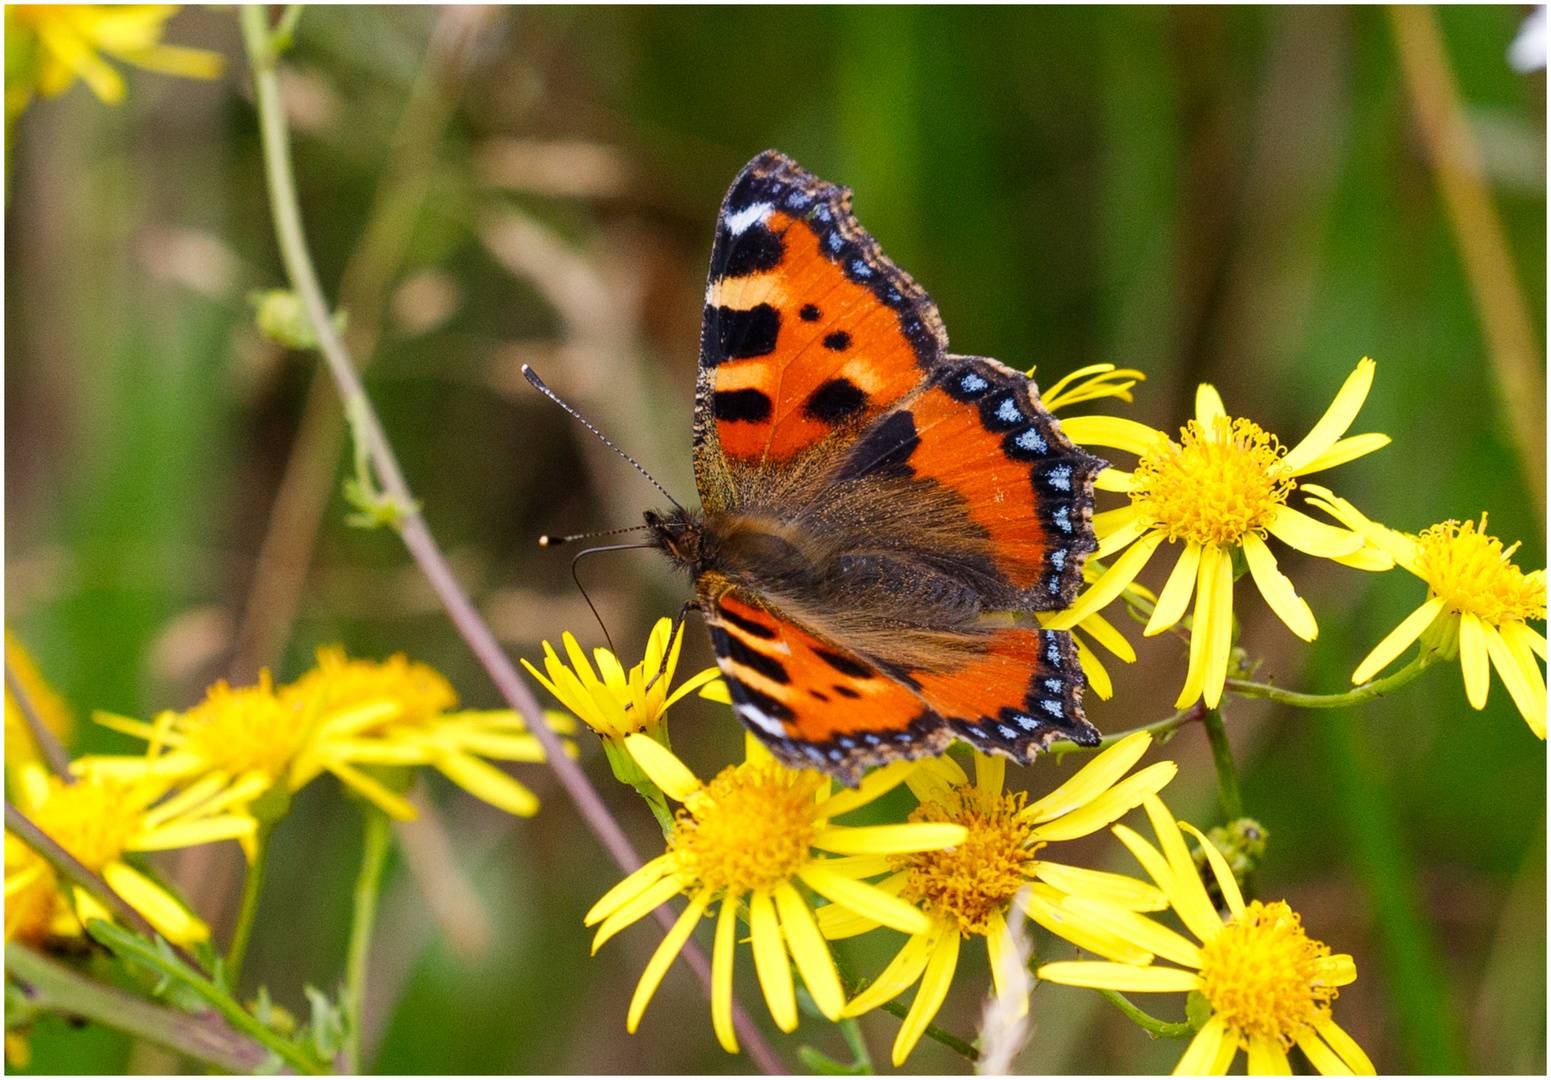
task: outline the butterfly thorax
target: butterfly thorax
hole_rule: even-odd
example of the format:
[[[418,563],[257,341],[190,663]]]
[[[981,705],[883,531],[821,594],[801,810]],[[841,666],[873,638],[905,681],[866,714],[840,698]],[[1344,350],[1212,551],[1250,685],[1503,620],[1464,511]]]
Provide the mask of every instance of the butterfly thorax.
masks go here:
[[[675,564],[688,570],[697,579],[712,572],[736,584],[755,587],[762,591],[799,592],[815,588],[826,573],[818,554],[802,541],[803,529],[770,516],[747,513],[712,512],[707,514],[678,507],[668,515],[649,511],[644,517],[655,542]]]

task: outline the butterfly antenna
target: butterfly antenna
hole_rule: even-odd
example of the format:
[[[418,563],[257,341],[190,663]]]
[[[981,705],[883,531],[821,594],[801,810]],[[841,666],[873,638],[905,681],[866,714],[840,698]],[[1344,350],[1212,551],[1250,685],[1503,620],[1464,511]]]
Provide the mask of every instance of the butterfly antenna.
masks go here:
[[[563,536],[543,535],[538,538],[538,546],[551,547],[582,539],[587,539],[604,536],[616,535],[627,532],[644,530],[650,527],[644,524],[610,530]]]
[[[676,509],[684,509],[643,467],[598,430],[594,425],[547,387],[529,365],[523,364],[521,370],[527,380],[534,387],[561,407],[586,427],[606,445],[627,461],[663,494]]]

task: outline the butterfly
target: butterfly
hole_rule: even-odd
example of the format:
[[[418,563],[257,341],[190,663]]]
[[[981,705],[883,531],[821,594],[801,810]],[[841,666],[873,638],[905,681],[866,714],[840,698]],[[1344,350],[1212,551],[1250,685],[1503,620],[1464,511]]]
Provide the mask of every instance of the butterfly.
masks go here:
[[[854,785],[867,766],[940,754],[954,738],[1025,763],[1057,737],[1090,747],[1100,739],[1080,708],[1084,677],[1069,633],[1041,629],[1033,612],[1068,607],[1080,585],[1084,560],[1096,547],[1091,521],[1093,479],[1105,465],[1067,440],[1027,376],[993,359],[950,354],[942,321],[930,296],[888,258],[850,212],[851,190],[823,181],[777,151],[766,151],[739,173],[720,208],[705,298],[693,428],[694,467],[702,509],[646,514],[653,545],[689,572],[736,715],[780,760]]]

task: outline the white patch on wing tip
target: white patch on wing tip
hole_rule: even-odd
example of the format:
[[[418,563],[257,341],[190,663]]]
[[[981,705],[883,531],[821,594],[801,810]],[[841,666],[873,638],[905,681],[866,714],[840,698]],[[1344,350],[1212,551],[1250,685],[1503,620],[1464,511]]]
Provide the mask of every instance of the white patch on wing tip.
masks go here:
[[[725,222],[727,228],[731,235],[738,236],[753,224],[763,221],[773,210],[772,204],[768,202],[761,202],[752,204],[728,216]]]

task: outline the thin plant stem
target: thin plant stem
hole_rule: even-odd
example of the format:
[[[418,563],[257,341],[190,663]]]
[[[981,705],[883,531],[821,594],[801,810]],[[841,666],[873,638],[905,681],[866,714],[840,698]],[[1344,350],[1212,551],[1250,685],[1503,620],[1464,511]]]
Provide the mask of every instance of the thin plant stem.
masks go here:
[[[1097,989],[1098,993],[1117,1007],[1130,1019],[1146,1030],[1155,1037],[1178,1039],[1194,1036],[1194,1030],[1188,1022],[1172,1023],[1159,1020],[1139,1009],[1119,993],[1106,989]]]
[[[1127,738],[1140,732],[1149,732],[1156,738],[1169,735],[1187,723],[1201,720],[1205,714],[1205,707],[1198,701],[1193,705],[1177,711],[1170,716],[1155,722],[1105,736],[1094,746],[1085,746],[1063,741],[1053,743],[1046,752],[1058,758],[1073,752],[1096,752],[1106,749]]]
[[[362,1018],[371,941],[392,832],[390,818],[376,806],[366,806],[365,810],[366,822],[362,859],[355,888],[353,914],[347,955],[345,991],[346,1033],[344,1049],[346,1068],[353,1075],[361,1072]]]
[[[1233,679],[1226,680],[1225,688],[1244,697],[1265,699],[1303,708],[1318,709],[1344,708],[1387,695],[1415,680],[1422,672],[1437,662],[1437,653],[1420,652],[1418,656],[1393,675],[1371,681],[1344,693],[1323,695],[1288,691],[1270,684]]]
[[[240,910],[224,965],[224,979],[227,987],[234,992],[238,991],[242,968],[255,919],[265,878],[269,853],[269,842],[274,829],[274,823],[261,823],[254,839],[254,856],[246,871]]]
[[[462,590],[420,514],[392,450],[333,322],[308,252],[291,165],[288,127],[279,87],[265,7],[245,4],[240,13],[246,51],[253,71],[267,182],[280,252],[289,277],[317,334],[320,350],[339,390],[346,414],[354,419],[354,437],[360,441],[386,497],[398,510],[394,523],[407,549],[442,602],[454,624],[505,700],[520,714],[545,751],[546,761],[590,828],[625,873],[635,872],[643,863],[578,764],[565,755],[560,738],[543,721],[541,708],[490,630]],[[786,1072],[742,1007],[735,1002],[733,1020],[740,1041],[760,1070],[772,1074]],[[692,941],[680,951],[709,996],[711,985],[710,963]],[[653,913],[665,931],[677,921],[674,911],[665,904]]]
[[[929,1022],[923,1031],[923,1035],[934,1040],[973,1063],[979,1061],[980,1051],[970,1043]],[[835,957],[837,972],[848,997],[854,997],[866,989],[872,980],[854,978],[840,959]],[[909,1007],[897,1000],[891,1000],[878,1007],[901,1021],[908,1017]],[[861,1047],[865,1053],[865,1043]]]
[[[1214,766],[1217,776],[1219,805],[1225,821],[1233,821],[1243,816],[1243,805],[1226,730],[1219,709],[1208,709],[1202,719],[1211,749]]]
[[[1488,348],[1501,408],[1517,449],[1528,491],[1537,508],[1536,521],[1545,520],[1546,387],[1541,368],[1543,357],[1499,215],[1495,209],[1434,9],[1426,5],[1392,5],[1388,10],[1399,57],[1420,130],[1427,145]]]
[[[846,1018],[837,1022],[841,1033],[853,1056],[853,1061],[863,1072],[872,1073],[874,1068],[870,1052],[858,1021],[854,1018]]]
[[[9,656],[7,656],[4,665],[5,686],[18,706],[34,741],[50,770],[66,783],[75,783],[75,778],[70,774],[68,756],[59,740],[43,721],[30,695],[13,669]]]
[[[18,982],[29,1008],[86,1020],[148,1040],[189,1058],[227,1072],[245,1074],[263,1071],[273,1052],[248,1035],[235,1031],[216,1014],[195,1015],[158,1005],[117,988],[86,977],[15,941],[5,945],[5,969]]]

